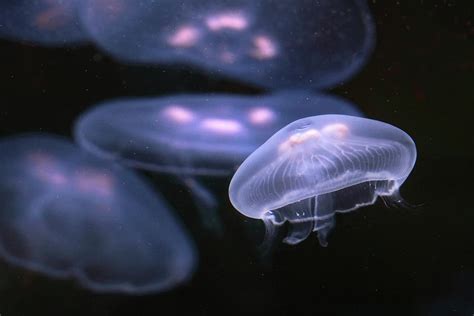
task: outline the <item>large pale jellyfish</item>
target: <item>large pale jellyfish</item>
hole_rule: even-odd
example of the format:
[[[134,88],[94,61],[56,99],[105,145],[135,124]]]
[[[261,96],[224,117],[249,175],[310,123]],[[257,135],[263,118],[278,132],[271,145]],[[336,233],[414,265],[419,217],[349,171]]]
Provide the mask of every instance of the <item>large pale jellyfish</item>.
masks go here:
[[[241,96],[218,94],[182,95],[154,98],[125,99],[110,101],[93,108],[79,119],[75,127],[75,138],[82,147],[100,157],[113,160],[130,166],[163,173],[169,173],[179,176],[190,189],[195,198],[205,224],[217,226],[217,202],[212,193],[201,184],[199,178],[203,176],[223,177],[230,176],[244,159],[276,131],[297,118],[318,114],[335,113],[357,115],[362,115],[353,105],[339,98],[326,95],[301,91],[293,91],[261,96]]]
[[[248,157],[239,168],[232,179],[229,189],[230,200],[236,209],[246,216],[264,221],[267,228],[267,241],[271,239],[276,227],[289,221],[289,231],[284,243],[295,244],[305,240],[312,231],[317,231],[320,244],[326,247],[328,234],[334,226],[335,214],[348,212],[374,203],[378,196],[388,203],[404,204],[398,189],[408,177],[416,161],[416,149],[413,140],[403,131],[391,125],[379,121],[343,115],[321,115],[298,120],[281,129]]]
[[[289,88],[328,87],[348,79],[361,68],[368,58],[374,45],[374,24],[365,0],[186,0],[182,1],[170,0],[83,0],[81,4],[80,14],[84,27],[99,46],[119,60],[135,63],[182,64],[195,66],[209,72],[268,88]]]
[[[0,255],[10,263],[54,277],[76,279],[83,287],[100,292],[119,292],[133,294],[164,291],[189,279],[196,265],[196,254],[193,243],[166,203],[137,175],[109,161],[104,161],[79,149],[62,138],[45,134],[37,134],[0,139]]]

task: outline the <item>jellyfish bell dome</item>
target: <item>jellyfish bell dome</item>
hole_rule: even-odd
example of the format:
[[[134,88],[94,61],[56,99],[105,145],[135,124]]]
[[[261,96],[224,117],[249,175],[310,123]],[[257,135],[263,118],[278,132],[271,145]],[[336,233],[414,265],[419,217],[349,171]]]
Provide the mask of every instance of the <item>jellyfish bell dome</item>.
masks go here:
[[[378,196],[394,203],[403,203],[398,190],[410,173],[416,161],[416,149],[413,140],[403,131],[391,125],[373,120],[343,115],[321,115],[298,120],[281,129],[248,157],[241,165],[232,178],[229,189],[229,195],[231,202],[236,209],[247,217],[264,220],[270,233],[275,225],[280,225],[286,221],[290,223],[289,235],[284,241],[290,244],[301,242],[313,231],[317,231],[321,245],[327,245],[327,235],[334,225],[334,213],[348,212],[365,205],[373,204]]]
[[[165,202],[140,178],[133,173],[107,161],[103,161],[79,149],[61,137],[44,134],[31,134],[0,139],[0,197],[2,201],[0,208],[0,255],[10,263],[54,277],[75,279],[84,287],[96,292],[115,292],[131,294],[141,294],[164,291],[189,279],[197,262],[194,246],[184,229]]]
[[[153,98],[121,99],[100,104],[81,116],[75,126],[75,138],[82,147],[99,156],[119,161],[131,166],[161,172],[195,175],[206,175],[223,176],[230,175],[245,158],[279,128],[300,117],[319,114],[336,113],[362,116],[361,112],[349,102],[340,98],[322,94],[303,91],[286,91],[262,96],[239,96],[223,94],[192,94]]]
[[[322,88],[332,86],[348,79],[364,65],[374,46],[375,28],[366,0],[241,0],[237,1],[209,0],[187,0],[183,1],[167,0],[146,0],[138,2],[131,0],[83,0],[79,9],[82,22],[88,33],[101,48],[119,60],[133,63],[184,64],[194,66],[210,73],[218,73],[229,78],[268,88]]]

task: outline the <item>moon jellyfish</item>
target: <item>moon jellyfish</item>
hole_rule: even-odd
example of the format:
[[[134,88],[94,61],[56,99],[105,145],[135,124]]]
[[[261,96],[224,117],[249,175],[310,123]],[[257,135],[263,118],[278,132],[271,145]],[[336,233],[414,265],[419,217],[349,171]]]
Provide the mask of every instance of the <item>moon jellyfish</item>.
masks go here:
[[[80,150],[61,138],[47,135],[29,135],[7,138],[0,141],[0,197],[2,201],[0,208],[0,255],[10,263],[57,278],[74,278],[83,286],[94,291],[105,292],[120,292],[136,294],[166,290],[188,279],[195,266],[195,252],[193,244],[165,202],[144,182],[136,175],[108,161],[104,161]]]
[[[77,0],[7,0],[0,2],[0,36],[9,39],[25,41],[47,45],[60,45],[68,43],[85,41],[86,37],[82,30],[77,14],[76,7]]]
[[[328,87],[347,79],[362,67],[372,50],[374,42],[374,25],[365,0],[277,0],[187,0],[183,1],[167,0],[146,0],[138,2],[129,0],[84,0],[81,5],[80,14],[85,28],[98,45],[118,59],[136,63],[149,63],[188,64],[210,72],[217,72],[227,77],[270,88],[299,87]]]
[[[368,119],[341,115],[321,115],[298,120],[281,129],[248,157],[238,169],[231,181],[229,189],[229,196],[232,204],[240,212],[246,216],[264,221],[267,231],[265,243],[271,240],[276,228],[286,222],[290,223],[288,235],[283,241],[289,244],[296,244],[306,239],[312,231],[317,231],[320,244],[326,247],[328,234],[333,227],[335,214],[352,211],[366,205],[373,204],[379,196],[388,203],[403,204],[404,202],[399,193],[399,188],[407,178],[415,164],[416,150],[413,140],[403,131],[386,123]]]
[[[203,220],[215,222],[217,202],[213,196],[200,182],[198,178],[204,176],[229,176],[244,159],[276,131],[297,118],[318,114],[335,113],[362,115],[353,105],[337,97],[301,91],[293,91],[264,96],[207,95],[183,95],[155,98],[125,99],[107,102],[94,108],[79,119],[75,127],[75,138],[82,147],[102,158],[110,159],[132,167],[178,175],[190,189],[202,213]]]

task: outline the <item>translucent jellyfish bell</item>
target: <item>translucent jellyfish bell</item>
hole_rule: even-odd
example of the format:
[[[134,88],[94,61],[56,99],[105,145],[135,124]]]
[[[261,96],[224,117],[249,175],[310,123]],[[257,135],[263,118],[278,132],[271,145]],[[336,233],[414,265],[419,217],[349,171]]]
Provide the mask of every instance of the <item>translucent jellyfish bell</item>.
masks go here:
[[[183,95],[155,98],[125,99],[107,102],[94,108],[79,119],[75,127],[75,138],[82,147],[101,157],[114,160],[130,166],[158,172],[165,172],[181,176],[194,194],[198,205],[203,205],[203,215],[208,217],[217,204],[211,193],[196,181],[196,176],[230,176],[238,165],[270,136],[279,129],[297,118],[312,115],[330,113],[341,113],[355,115],[362,115],[353,105],[337,97],[300,91],[294,91],[265,96],[240,96],[220,94]]]
[[[105,102],[94,107],[79,118],[75,127],[75,138],[81,146],[101,157],[116,160],[121,163],[140,168],[162,172],[179,173],[198,175],[228,175],[254,150],[276,131],[297,118],[319,114],[336,113],[361,116],[362,114],[354,105],[340,98],[323,94],[295,91],[262,96],[240,96],[221,94],[194,94],[152,98],[127,98]]]
[[[26,41],[46,45],[61,45],[69,43],[85,42],[86,36],[83,32],[77,15],[76,6],[77,0],[7,0],[5,1],[0,1],[0,37],[8,38],[14,40]]]
[[[299,0],[234,0],[230,1],[216,0],[187,0],[183,1],[169,0],[146,0],[138,2],[131,0],[83,0],[81,8],[81,15],[84,26],[97,44],[112,55],[121,60],[138,63],[151,63],[188,64],[235,79],[269,88],[308,87],[327,87],[345,80],[361,68],[373,48],[374,40],[374,25],[365,0],[321,0],[317,1]]]
[[[321,115],[298,120],[281,129],[246,159],[238,169],[231,181],[229,189],[230,200],[236,209],[246,216],[264,220],[267,228],[267,241],[271,238],[275,227],[286,222],[290,223],[288,236],[283,240],[289,244],[295,244],[305,240],[312,231],[317,231],[320,245],[327,246],[327,236],[334,225],[335,213],[349,212],[365,205],[373,204],[379,195],[387,202],[397,204],[404,203],[399,194],[399,188],[407,178],[415,164],[416,150],[413,140],[403,131],[386,123],[368,119],[341,115]]]
[[[30,135],[7,138],[0,140],[0,255],[13,264],[55,277],[77,279],[82,286],[99,292],[121,292],[136,294],[166,290],[188,279],[196,263],[195,252],[193,244],[165,202],[134,174],[108,161],[103,161],[80,150],[61,138],[47,135]]]

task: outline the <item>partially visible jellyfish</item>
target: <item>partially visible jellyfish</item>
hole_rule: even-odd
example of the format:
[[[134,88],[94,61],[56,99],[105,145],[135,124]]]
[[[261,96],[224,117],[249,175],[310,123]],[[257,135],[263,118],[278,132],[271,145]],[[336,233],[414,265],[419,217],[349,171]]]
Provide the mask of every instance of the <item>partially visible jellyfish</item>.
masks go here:
[[[234,79],[270,88],[287,88],[328,87],[346,80],[359,70],[366,61],[374,45],[374,24],[365,0],[231,0],[187,0],[183,1],[167,0],[145,0],[140,2],[129,0],[83,0],[80,13],[84,27],[99,46],[116,58],[133,63],[150,63],[187,64]]]
[[[311,115],[334,113],[354,115],[363,115],[355,106],[337,97],[301,91],[293,91],[264,96],[238,96],[221,94],[183,95],[155,98],[125,99],[107,102],[94,108],[79,119],[75,127],[75,138],[82,147],[100,157],[113,160],[129,166],[158,172],[175,174],[180,177],[193,194],[202,217],[207,226],[218,226],[217,213],[217,202],[213,196],[199,181],[198,176],[211,176],[215,177],[231,175],[242,161],[276,131],[295,119]]]
[[[416,150],[413,140],[403,131],[391,125],[373,120],[343,115],[321,115],[298,120],[281,129],[246,159],[232,178],[229,189],[229,195],[232,205],[245,216],[264,220],[267,230],[265,243],[272,240],[276,227],[289,221],[289,232],[284,241],[289,244],[296,244],[306,239],[312,231],[317,231],[320,244],[326,247],[328,234],[334,226],[335,214],[352,211],[366,205],[373,204],[379,196],[387,203],[405,204],[399,193],[399,188],[407,178],[415,164]]]
[[[7,138],[0,140],[0,255],[10,263],[57,278],[74,278],[83,286],[94,291],[136,294],[163,291],[189,279],[196,263],[194,245],[165,202],[139,177],[117,165],[97,158],[79,149],[61,138],[48,135],[28,135]]]
[[[8,0],[6,1],[0,1],[0,37],[16,40],[54,46],[72,43],[86,42],[86,36],[82,29],[77,14],[76,0]]]

